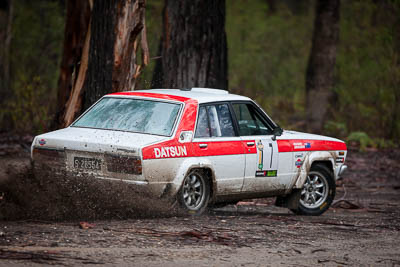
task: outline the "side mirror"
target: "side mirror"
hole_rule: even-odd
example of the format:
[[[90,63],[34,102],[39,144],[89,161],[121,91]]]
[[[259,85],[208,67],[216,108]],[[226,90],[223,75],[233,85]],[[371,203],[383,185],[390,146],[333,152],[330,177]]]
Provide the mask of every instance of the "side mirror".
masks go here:
[[[271,139],[274,141],[275,141],[277,136],[281,136],[283,132],[283,129],[280,127],[278,126],[272,130],[274,131],[272,132],[273,136]]]
[[[187,143],[192,141],[193,136],[193,132],[191,131],[182,131],[180,134],[179,138],[179,142],[182,143]]]

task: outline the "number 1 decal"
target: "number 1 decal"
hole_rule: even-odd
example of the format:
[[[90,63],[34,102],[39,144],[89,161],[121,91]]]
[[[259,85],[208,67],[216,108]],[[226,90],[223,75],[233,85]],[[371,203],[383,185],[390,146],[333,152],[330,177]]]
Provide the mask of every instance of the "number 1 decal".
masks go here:
[[[274,156],[274,151],[277,151],[277,146],[276,142],[272,142],[269,140],[264,140],[260,140],[256,140],[257,148],[257,165],[255,177],[277,177],[278,161],[278,156],[276,152]]]
[[[257,144],[258,154],[258,168],[261,172],[263,169],[263,155],[264,145],[263,145],[261,140],[258,140]]]

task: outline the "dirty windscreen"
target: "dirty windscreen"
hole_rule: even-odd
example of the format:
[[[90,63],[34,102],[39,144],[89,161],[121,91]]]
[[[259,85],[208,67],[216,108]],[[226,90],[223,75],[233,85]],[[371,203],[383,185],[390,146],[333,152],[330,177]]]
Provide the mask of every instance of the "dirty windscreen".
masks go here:
[[[180,108],[180,104],[137,99],[118,98],[106,97],[101,100],[71,126],[76,127],[80,127],[104,129],[127,131],[141,133],[169,136],[172,134],[173,128]]]

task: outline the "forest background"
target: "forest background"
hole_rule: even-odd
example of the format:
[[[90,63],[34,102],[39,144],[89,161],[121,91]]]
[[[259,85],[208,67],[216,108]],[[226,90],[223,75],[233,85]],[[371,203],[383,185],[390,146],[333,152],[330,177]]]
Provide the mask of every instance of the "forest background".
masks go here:
[[[340,33],[334,77],[334,100],[329,108],[330,118],[325,122],[323,134],[345,139],[360,145],[362,149],[369,147],[378,147],[382,148],[398,146],[400,134],[400,1],[379,1],[375,0],[357,1],[349,0],[341,2],[340,13]],[[305,108],[306,102],[306,70],[311,49],[315,11],[315,0],[286,0],[278,1],[272,6],[265,0],[226,0],[226,20],[225,29],[227,34],[228,54],[228,74],[229,90],[234,93],[246,95],[256,100],[276,122],[286,129],[305,130],[307,123]],[[0,125],[7,125],[2,131],[18,134],[36,134],[48,131],[57,109],[57,91],[63,45],[66,10],[65,1],[45,0],[14,0],[10,52],[10,89],[8,94],[4,95],[0,110]],[[150,54],[150,64],[143,70],[137,89],[151,89],[153,70],[158,57],[158,47],[162,31],[162,18],[163,0],[147,0],[146,5],[147,37]]]

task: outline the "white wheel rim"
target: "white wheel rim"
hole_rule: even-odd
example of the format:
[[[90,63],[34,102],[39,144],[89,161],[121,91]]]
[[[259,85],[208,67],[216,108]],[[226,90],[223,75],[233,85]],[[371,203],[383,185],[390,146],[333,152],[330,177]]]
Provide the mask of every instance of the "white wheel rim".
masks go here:
[[[326,200],[328,196],[329,185],[326,178],[318,173],[312,171],[307,177],[306,181],[303,187],[301,194],[300,202],[304,207],[312,209],[315,208],[319,208]]]
[[[183,191],[182,193],[184,202],[187,208],[191,210],[197,210],[198,208],[202,206],[205,196],[204,197],[205,191],[205,186],[204,182],[200,176],[194,173],[193,173],[188,176],[185,179],[183,186]]]

